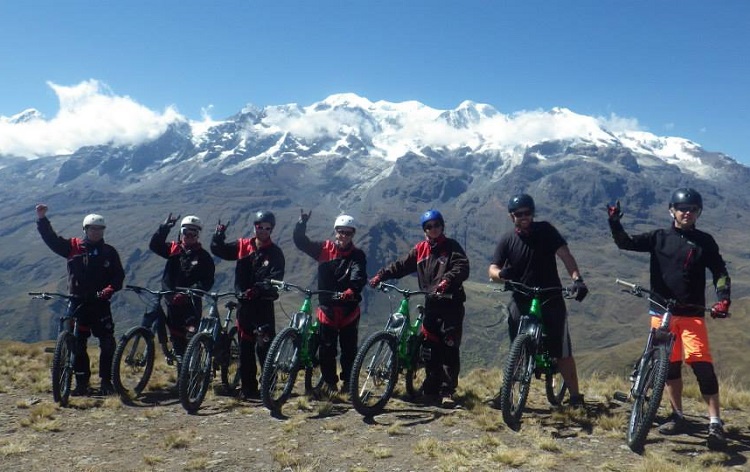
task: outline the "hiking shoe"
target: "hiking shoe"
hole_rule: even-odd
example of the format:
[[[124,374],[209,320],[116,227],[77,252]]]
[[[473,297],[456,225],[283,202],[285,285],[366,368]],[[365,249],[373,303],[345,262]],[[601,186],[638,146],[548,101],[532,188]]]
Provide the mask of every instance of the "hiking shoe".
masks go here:
[[[88,385],[84,384],[79,384],[71,391],[70,395],[74,397],[88,396],[89,394],[89,389]]]
[[[678,415],[674,413],[668,417],[666,422],[658,428],[659,433],[665,435],[677,435],[685,433],[687,430],[687,422],[684,417]]]
[[[455,408],[457,404],[455,400],[451,394],[446,394],[448,395],[443,395],[440,400],[440,407],[446,409],[453,409]]]
[[[245,400],[258,400],[261,398],[261,394],[257,388],[253,389],[242,390],[240,393],[240,399]]]
[[[727,443],[723,427],[721,423],[710,423],[708,432],[707,441],[707,445],[709,449],[714,450],[722,450],[726,447]]]
[[[99,395],[104,396],[108,396],[116,394],[115,388],[114,387],[111,382],[107,380],[103,380],[100,387],[99,391]]]
[[[569,406],[573,408],[581,408],[585,407],[584,395],[583,394],[579,394],[577,395],[571,395],[569,401]]]

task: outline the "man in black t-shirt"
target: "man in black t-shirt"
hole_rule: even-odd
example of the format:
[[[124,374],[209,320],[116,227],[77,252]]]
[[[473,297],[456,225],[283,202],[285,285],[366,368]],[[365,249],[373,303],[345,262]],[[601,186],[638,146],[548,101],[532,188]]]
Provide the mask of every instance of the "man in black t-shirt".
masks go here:
[[[566,241],[551,223],[534,221],[535,205],[533,198],[526,194],[519,194],[510,199],[508,206],[509,215],[514,224],[514,229],[503,235],[497,246],[488,272],[491,280],[499,282],[511,280],[535,287],[558,287],[562,285],[558,274],[556,257],[560,258],[573,281],[573,286],[576,292],[576,300],[581,301],[587,294],[588,290],[581,276],[575,259],[568,248]],[[542,314],[547,335],[546,344],[551,356],[557,359],[559,369],[570,391],[570,404],[578,406],[583,405],[583,396],[579,391],[577,373],[567,321],[567,310],[562,294],[553,296],[545,302]],[[508,306],[509,314],[508,320],[511,343],[517,334],[521,315],[528,312],[531,299],[521,294],[514,293],[511,302]]]

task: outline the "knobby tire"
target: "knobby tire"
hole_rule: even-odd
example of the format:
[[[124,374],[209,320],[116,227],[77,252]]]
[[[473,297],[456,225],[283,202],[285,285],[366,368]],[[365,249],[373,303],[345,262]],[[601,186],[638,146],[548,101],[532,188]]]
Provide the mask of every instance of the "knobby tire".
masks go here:
[[[287,327],[278,334],[271,343],[261,375],[261,398],[265,407],[274,413],[278,413],[283,405],[291,395],[299,368],[299,351],[301,338],[297,330],[291,327]]]
[[[228,331],[226,350],[222,363],[220,367],[222,385],[226,394],[231,394],[237,390],[240,382],[239,355],[239,335],[237,327],[233,327]]]
[[[504,370],[503,380],[500,395],[500,403],[503,419],[506,424],[512,427],[518,426],[529,393],[534,353],[534,342],[528,334],[518,334],[511,346]]]
[[[194,413],[199,409],[205,397],[212,377],[213,361],[213,340],[208,333],[201,332],[192,337],[185,351],[178,381],[178,388],[180,401],[184,409],[189,413]]]
[[[72,379],[74,375],[73,358],[76,343],[74,334],[64,331],[59,334],[57,339],[51,367],[52,387],[54,401],[64,407],[68,405],[71,389]]]
[[[627,436],[628,446],[635,452],[642,452],[649,431],[655,419],[659,407],[666,382],[669,363],[669,358],[666,345],[658,345],[644,355],[639,365],[639,371],[637,375],[637,384],[633,393],[633,405],[628,425]]]
[[[393,334],[381,331],[372,335],[367,339],[359,350],[354,360],[350,382],[350,391],[354,409],[364,416],[370,417],[380,413],[388,402],[394,390],[398,377],[398,340]]]
[[[552,406],[557,406],[561,405],[567,391],[567,386],[562,376],[556,363],[550,367],[546,373],[545,386],[546,395],[549,402]]]
[[[113,357],[112,374],[112,379],[115,390],[124,401],[129,401],[137,397],[145,388],[152,374],[155,360],[155,348],[154,337],[151,331],[144,327],[132,327],[121,338],[117,346]]]

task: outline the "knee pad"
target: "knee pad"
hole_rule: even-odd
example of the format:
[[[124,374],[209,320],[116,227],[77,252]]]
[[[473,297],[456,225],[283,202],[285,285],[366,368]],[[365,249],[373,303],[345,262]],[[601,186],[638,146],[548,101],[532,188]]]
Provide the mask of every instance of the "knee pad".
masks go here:
[[[719,389],[718,381],[714,369],[713,364],[709,362],[696,362],[691,364],[691,366],[698,382],[701,394],[706,395],[713,395],[718,393]]]
[[[681,370],[682,364],[681,360],[676,362],[670,362],[669,364],[667,376],[667,380],[675,380],[681,378]]]

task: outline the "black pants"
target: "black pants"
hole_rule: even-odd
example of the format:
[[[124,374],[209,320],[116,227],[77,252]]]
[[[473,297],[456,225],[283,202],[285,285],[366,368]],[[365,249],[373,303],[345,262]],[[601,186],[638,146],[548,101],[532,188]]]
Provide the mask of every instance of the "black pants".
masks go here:
[[[255,394],[258,390],[258,363],[262,368],[271,342],[275,336],[275,318],[273,300],[256,300],[248,301],[242,300],[237,315],[237,324],[240,336],[240,362],[239,366],[242,391],[246,394]]]
[[[174,353],[179,356],[184,355],[189,339],[196,332],[201,319],[202,305],[201,301],[199,300],[190,300],[184,305],[167,304],[167,318],[166,323],[169,330]],[[189,331],[189,327],[195,328]]]
[[[351,374],[352,367],[357,351],[359,318],[356,318],[353,322],[339,329],[322,323],[320,325],[320,344],[319,353],[321,373],[325,382],[329,384],[335,385],[340,378],[348,384]],[[341,366],[341,376],[337,375],[336,361],[337,351],[337,342],[340,346],[341,350],[340,362]]]
[[[76,343],[74,358],[74,366],[77,386],[88,386],[91,375],[90,360],[87,350],[88,338],[92,335],[99,339],[100,354],[99,359],[99,377],[103,380],[110,381],[112,362],[115,349],[114,326],[109,301],[93,300],[84,304],[76,301],[69,303],[67,316],[75,317],[78,322],[78,329],[74,332]]]
[[[465,311],[463,303],[443,302],[432,305],[427,304],[423,326],[427,334],[423,346],[423,352],[426,368],[426,378],[424,386],[424,394],[429,395],[439,394],[444,395],[453,394],[457,388],[460,371],[460,346],[462,338],[462,328]]]

